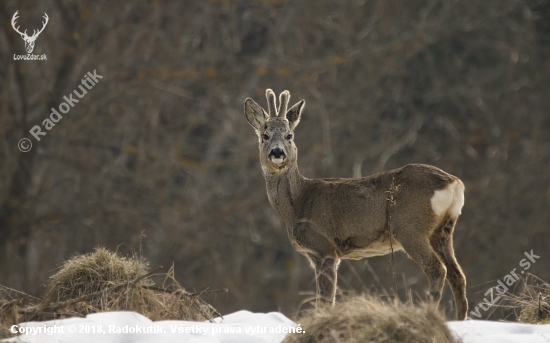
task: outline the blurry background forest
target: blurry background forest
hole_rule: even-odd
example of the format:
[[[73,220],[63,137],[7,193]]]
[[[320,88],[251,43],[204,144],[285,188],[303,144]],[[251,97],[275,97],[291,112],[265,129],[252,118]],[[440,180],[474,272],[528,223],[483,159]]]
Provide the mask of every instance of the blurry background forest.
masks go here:
[[[550,210],[550,0],[476,0],[236,1],[230,0],[196,1],[4,1],[0,4],[0,284],[39,295],[46,280],[66,258],[101,245],[125,254],[137,251],[150,261],[152,267],[175,264],[177,278],[186,289],[229,288],[229,294],[204,297],[223,313],[244,309],[255,311],[280,311],[292,316],[315,291],[314,274],[305,258],[292,250],[284,226],[268,202],[258,157],[257,137],[243,115],[243,100],[250,96],[265,107],[265,88],[291,91],[291,103],[306,99],[304,116],[296,131],[300,170],[305,177],[361,177],[414,162],[432,164],[461,178],[466,186],[466,203],[455,234],[455,251],[467,277],[470,307],[482,301],[483,293],[512,270],[530,249],[542,257],[529,271],[550,281]],[[341,263],[338,282],[341,292],[377,292],[394,287],[389,256]],[[40,124],[78,85],[87,71],[105,77],[38,142],[27,131]],[[407,300],[407,291],[423,299],[427,281],[421,270],[402,253],[397,253],[396,266],[400,296]],[[47,54],[47,61],[14,61],[13,54],[25,54],[24,42],[9,24],[17,9],[22,30],[39,29],[45,11],[51,20],[36,41],[35,54]],[[30,153],[19,152],[17,142],[25,136],[34,144]],[[441,304],[452,314],[449,287]]]

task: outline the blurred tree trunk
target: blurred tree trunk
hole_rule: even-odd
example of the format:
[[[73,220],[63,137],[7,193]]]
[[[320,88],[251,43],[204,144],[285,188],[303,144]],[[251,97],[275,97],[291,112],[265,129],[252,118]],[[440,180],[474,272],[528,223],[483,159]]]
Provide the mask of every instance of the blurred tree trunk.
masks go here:
[[[6,198],[0,209],[0,259],[9,263],[1,265],[4,268],[22,270],[27,259],[28,240],[34,229],[35,223],[35,206],[31,195],[33,186],[32,174],[36,159],[38,148],[35,143],[33,148],[27,152],[18,151],[16,165],[13,171]],[[67,89],[68,81],[72,75],[71,71],[75,62],[75,53],[78,43],[76,33],[78,29],[79,15],[78,9],[74,3],[65,3],[57,2],[58,7],[65,34],[65,49],[53,84],[52,91],[48,100],[44,102],[45,106],[43,110],[44,118],[51,112],[49,108],[56,107]],[[6,140],[11,147],[15,147],[20,139],[28,136],[29,130],[38,122],[32,122],[28,119],[29,105],[28,87],[25,73],[25,65],[18,65],[11,59],[10,67],[14,70],[17,83],[17,93],[20,99],[20,111],[16,118],[15,129],[10,131],[10,136]],[[11,280],[11,286],[26,289],[25,273],[10,273],[17,280]],[[0,2],[0,19],[4,22],[9,22],[10,18],[4,4]],[[6,34],[11,51],[17,51],[15,39],[17,37],[12,34]],[[16,106],[12,104],[13,112],[16,113]],[[31,137],[31,142],[36,143]]]
[[[31,214],[26,212],[23,205],[27,203],[32,176],[32,172],[36,149],[32,149],[27,153],[17,151],[16,167],[13,171],[12,176],[4,203],[0,206],[0,258],[4,261],[11,261],[2,267],[12,269],[14,260],[23,261],[25,256],[26,239],[28,239]],[[12,59],[6,68],[6,72],[12,67],[15,75],[18,99],[20,103],[19,112],[15,119],[16,130],[10,130],[6,139],[9,145],[15,147],[20,139],[30,128],[27,119],[28,108],[26,83],[24,73],[24,68],[19,68]],[[10,19],[4,4],[0,2],[0,21],[9,23]],[[15,36],[11,34],[5,34],[11,49],[15,46]],[[11,104],[13,112],[18,113],[13,100]]]

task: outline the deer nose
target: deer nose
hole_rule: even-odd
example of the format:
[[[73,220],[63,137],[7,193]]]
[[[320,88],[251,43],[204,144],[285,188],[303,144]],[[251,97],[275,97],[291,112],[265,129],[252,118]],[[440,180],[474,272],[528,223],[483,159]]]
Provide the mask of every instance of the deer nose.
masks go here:
[[[285,157],[285,154],[283,150],[279,148],[276,148],[270,151],[269,157],[273,156],[274,158],[278,159],[282,157]]]

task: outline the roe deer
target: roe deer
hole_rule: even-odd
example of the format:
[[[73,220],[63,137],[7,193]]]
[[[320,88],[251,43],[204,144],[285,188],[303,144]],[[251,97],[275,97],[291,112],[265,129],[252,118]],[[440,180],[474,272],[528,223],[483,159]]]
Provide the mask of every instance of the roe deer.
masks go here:
[[[303,99],[287,110],[290,96],[288,90],[280,93],[278,110],[276,106],[276,96],[269,88],[266,92],[268,104],[268,113],[252,99],[246,98],[244,106],[245,116],[259,137],[260,160],[266,183],[269,201],[276,212],[285,222],[289,238],[293,247],[308,258],[315,269],[317,294],[316,306],[326,303],[334,304],[338,265],[341,259],[355,259],[388,254],[392,249],[403,250],[422,268],[429,281],[428,299],[439,304],[446,276],[453,292],[457,317],[465,320],[468,306],[466,296],[466,279],[455,258],[452,241],[452,234],[464,202],[464,186],[460,179],[430,165],[410,164],[401,168],[362,178],[308,179],[300,174],[297,163],[297,149],[293,140],[293,132],[298,124],[305,104]]]

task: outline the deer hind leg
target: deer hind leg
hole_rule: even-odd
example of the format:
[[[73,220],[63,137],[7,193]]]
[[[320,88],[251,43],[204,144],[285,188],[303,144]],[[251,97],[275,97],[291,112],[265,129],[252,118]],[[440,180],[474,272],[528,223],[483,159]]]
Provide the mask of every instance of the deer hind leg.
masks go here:
[[[447,269],[447,279],[450,285],[454,297],[457,317],[458,320],[465,320],[468,308],[468,304],[466,296],[466,279],[457,261],[454,253],[452,235],[456,221],[456,219],[446,218],[440,226],[435,230],[430,239],[431,245],[445,265]]]
[[[307,255],[315,269],[316,286],[317,292],[316,307],[324,305],[334,305],[335,293],[336,293],[337,273],[337,267],[340,259],[332,257],[321,257],[311,254]]]
[[[429,290],[427,295],[427,299],[433,301],[437,306],[441,298],[445,280],[446,268],[433,249],[427,237],[421,234],[419,230],[399,230],[396,234],[396,238],[401,244],[406,253],[418,264],[426,275],[430,285]]]

